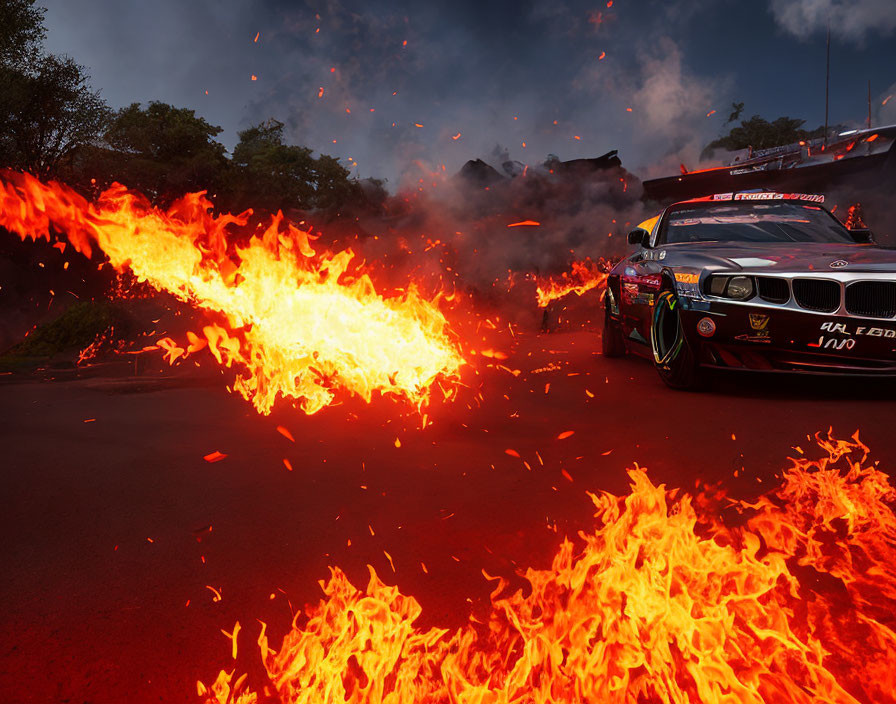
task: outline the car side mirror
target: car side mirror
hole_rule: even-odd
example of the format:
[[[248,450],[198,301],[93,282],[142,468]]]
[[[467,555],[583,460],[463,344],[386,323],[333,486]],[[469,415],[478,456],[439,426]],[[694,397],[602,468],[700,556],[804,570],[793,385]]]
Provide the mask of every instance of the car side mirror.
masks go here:
[[[638,245],[646,248],[649,247],[649,243],[650,233],[646,230],[640,228],[636,228],[629,233],[628,238],[629,244]]]
[[[857,244],[875,244],[875,239],[871,230],[867,228],[856,228],[849,231],[852,238]]]

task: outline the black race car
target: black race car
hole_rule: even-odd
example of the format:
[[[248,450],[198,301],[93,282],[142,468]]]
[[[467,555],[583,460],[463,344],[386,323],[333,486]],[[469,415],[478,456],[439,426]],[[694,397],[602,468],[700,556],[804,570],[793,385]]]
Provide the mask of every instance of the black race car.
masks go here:
[[[822,205],[824,198],[818,195],[749,192],[719,194],[670,205],[662,214],[643,223],[629,235],[629,243],[638,245],[637,251],[617,264],[608,276],[603,342],[603,354],[612,357],[631,351],[651,358],[662,379],[671,387],[683,389],[700,386],[706,368],[871,375],[896,375],[896,251],[875,245],[869,229],[847,229]]]

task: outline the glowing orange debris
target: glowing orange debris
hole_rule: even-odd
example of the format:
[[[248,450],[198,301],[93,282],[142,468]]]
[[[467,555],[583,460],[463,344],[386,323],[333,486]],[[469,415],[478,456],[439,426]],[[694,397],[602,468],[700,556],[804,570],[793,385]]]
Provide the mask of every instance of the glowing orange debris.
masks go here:
[[[511,223],[507,225],[508,228],[519,227],[540,226],[540,222],[532,220],[525,220],[517,222]]]
[[[209,463],[212,463],[220,461],[227,457],[227,454],[217,451],[213,451],[202,458]]]
[[[276,428],[277,432],[278,432],[293,443],[296,441],[293,436],[289,430],[283,426],[278,425]]]
[[[211,591],[213,595],[211,600],[216,603],[222,601],[222,595],[220,590],[213,587],[207,584],[205,588]]]

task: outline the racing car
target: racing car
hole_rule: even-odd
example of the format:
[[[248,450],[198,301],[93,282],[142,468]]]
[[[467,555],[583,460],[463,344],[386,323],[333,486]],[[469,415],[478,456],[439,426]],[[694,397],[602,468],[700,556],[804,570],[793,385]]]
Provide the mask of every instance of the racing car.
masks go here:
[[[848,229],[824,207],[824,195],[764,192],[720,193],[670,205],[659,215],[640,224],[627,238],[638,250],[617,264],[608,275],[602,345],[605,356],[614,357],[630,352],[651,358],[662,380],[673,389],[689,389],[702,386],[709,368],[762,371],[896,376],[896,251],[876,245],[870,229]]]

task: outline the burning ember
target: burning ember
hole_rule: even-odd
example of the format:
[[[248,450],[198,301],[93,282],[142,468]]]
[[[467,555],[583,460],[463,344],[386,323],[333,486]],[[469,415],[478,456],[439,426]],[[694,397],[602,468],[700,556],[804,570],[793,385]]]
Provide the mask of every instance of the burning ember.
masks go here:
[[[537,297],[538,307],[545,308],[553,301],[573,293],[579,296],[604,284],[607,278],[610,267],[610,263],[602,258],[595,262],[588,257],[581,261],[574,261],[569,272],[564,272],[558,276],[537,278]]]
[[[445,380],[448,395],[464,361],[436,300],[426,300],[413,285],[389,298],[379,293],[352,251],[316,254],[307,233],[276,215],[262,233],[254,236],[243,246],[234,243],[232,229],[247,226],[251,211],[238,215],[210,215],[211,204],[202,193],[189,194],[163,212],[116,183],[92,204],[69,188],[54,182],[44,184],[28,174],[6,172],[0,176],[0,225],[25,237],[52,239],[51,230],[64,232],[74,249],[89,257],[97,246],[115,268],[216,316],[217,322],[207,325],[182,345],[167,337],[158,341],[171,364],[206,347],[220,364],[239,370],[233,388],[265,415],[279,398],[292,399],[309,415],[334,402],[337,393],[355,394],[369,402],[375,393],[405,399],[419,408],[427,403],[432,385]]]
[[[207,703],[304,702],[792,702],[892,702],[896,684],[896,513],[896,492],[868,457],[868,450],[856,437],[850,442],[818,437],[824,455],[821,460],[796,459],[784,473],[782,486],[752,504],[728,499],[712,490],[692,496],[652,484],[643,468],[632,469],[629,496],[594,495],[596,528],[580,533],[581,543],[563,542],[550,569],[525,572],[532,590],[507,595],[500,579],[492,595],[492,612],[486,624],[475,622],[455,632],[413,626],[422,611],[416,600],[381,582],[373,571],[365,590],[356,589],[337,568],[323,586],[325,599],[298,616],[278,651],[271,650],[263,626],[258,641],[269,682],[259,695],[246,687],[246,680],[222,671],[212,686],[198,685],[199,694]]]
[[[865,229],[867,226],[864,220],[864,215],[861,203],[856,203],[849,206],[846,220],[844,224],[849,230],[858,229]]]

